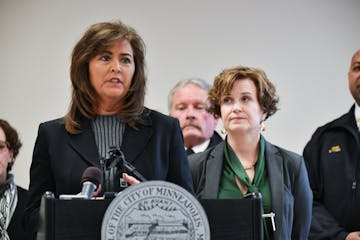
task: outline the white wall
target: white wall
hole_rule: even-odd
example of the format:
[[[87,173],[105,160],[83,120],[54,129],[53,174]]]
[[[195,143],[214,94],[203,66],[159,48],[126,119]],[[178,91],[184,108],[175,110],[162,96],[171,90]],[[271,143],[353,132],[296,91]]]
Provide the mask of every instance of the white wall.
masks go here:
[[[347,86],[347,73],[351,55],[360,47],[359,14],[360,0],[339,0],[297,1],[225,0],[221,1],[191,0],[130,0],[126,1],[70,0],[57,1],[45,0],[0,0],[0,118],[5,118],[18,129],[24,144],[13,170],[18,184],[27,188],[29,180],[29,170],[38,124],[43,121],[63,116],[67,109],[70,94],[69,61],[72,48],[88,26],[96,22],[120,19],[135,28],[143,37],[147,45],[148,79],[146,105],[167,114],[167,93],[177,80],[197,76],[212,82],[214,77],[224,68],[241,64],[263,68],[277,88],[280,99],[280,111],[267,121],[266,138],[272,142],[294,151],[300,153],[316,127],[340,115],[348,110],[353,102]]]

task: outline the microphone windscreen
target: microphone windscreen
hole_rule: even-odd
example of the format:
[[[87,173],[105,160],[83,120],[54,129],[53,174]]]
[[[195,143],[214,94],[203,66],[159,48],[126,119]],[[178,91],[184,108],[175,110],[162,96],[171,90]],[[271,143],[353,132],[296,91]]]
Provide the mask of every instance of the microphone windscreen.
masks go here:
[[[98,187],[101,181],[101,176],[102,174],[100,169],[96,167],[91,166],[91,167],[86,168],[82,176],[81,183],[81,184],[87,181],[89,181],[93,183]]]

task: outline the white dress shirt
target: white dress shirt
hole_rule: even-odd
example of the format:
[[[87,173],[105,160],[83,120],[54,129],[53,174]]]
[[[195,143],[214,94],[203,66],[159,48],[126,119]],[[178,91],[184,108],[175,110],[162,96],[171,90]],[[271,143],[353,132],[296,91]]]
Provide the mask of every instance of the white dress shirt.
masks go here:
[[[209,139],[204,142],[191,148],[194,152],[195,153],[201,152],[205,151],[208,146],[210,142],[210,139]],[[187,148],[184,149],[187,150]]]

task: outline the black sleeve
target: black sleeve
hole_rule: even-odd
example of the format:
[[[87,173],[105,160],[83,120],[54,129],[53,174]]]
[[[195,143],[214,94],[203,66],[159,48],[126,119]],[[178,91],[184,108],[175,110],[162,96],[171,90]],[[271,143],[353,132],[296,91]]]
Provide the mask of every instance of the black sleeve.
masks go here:
[[[344,239],[348,233],[344,228],[340,227],[338,223],[325,207],[323,203],[323,198],[322,194],[323,190],[323,184],[321,176],[322,171],[320,167],[320,152],[321,152],[319,131],[318,130],[304,148],[303,155],[308,173],[309,180],[310,184],[313,194],[313,199],[312,220],[310,232],[309,239]]]

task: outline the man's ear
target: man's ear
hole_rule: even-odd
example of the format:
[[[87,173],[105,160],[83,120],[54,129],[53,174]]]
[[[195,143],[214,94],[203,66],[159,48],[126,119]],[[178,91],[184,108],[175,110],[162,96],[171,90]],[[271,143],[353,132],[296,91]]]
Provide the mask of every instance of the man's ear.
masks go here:
[[[13,155],[13,151],[11,150],[9,150],[9,163],[13,163],[14,161]]]

